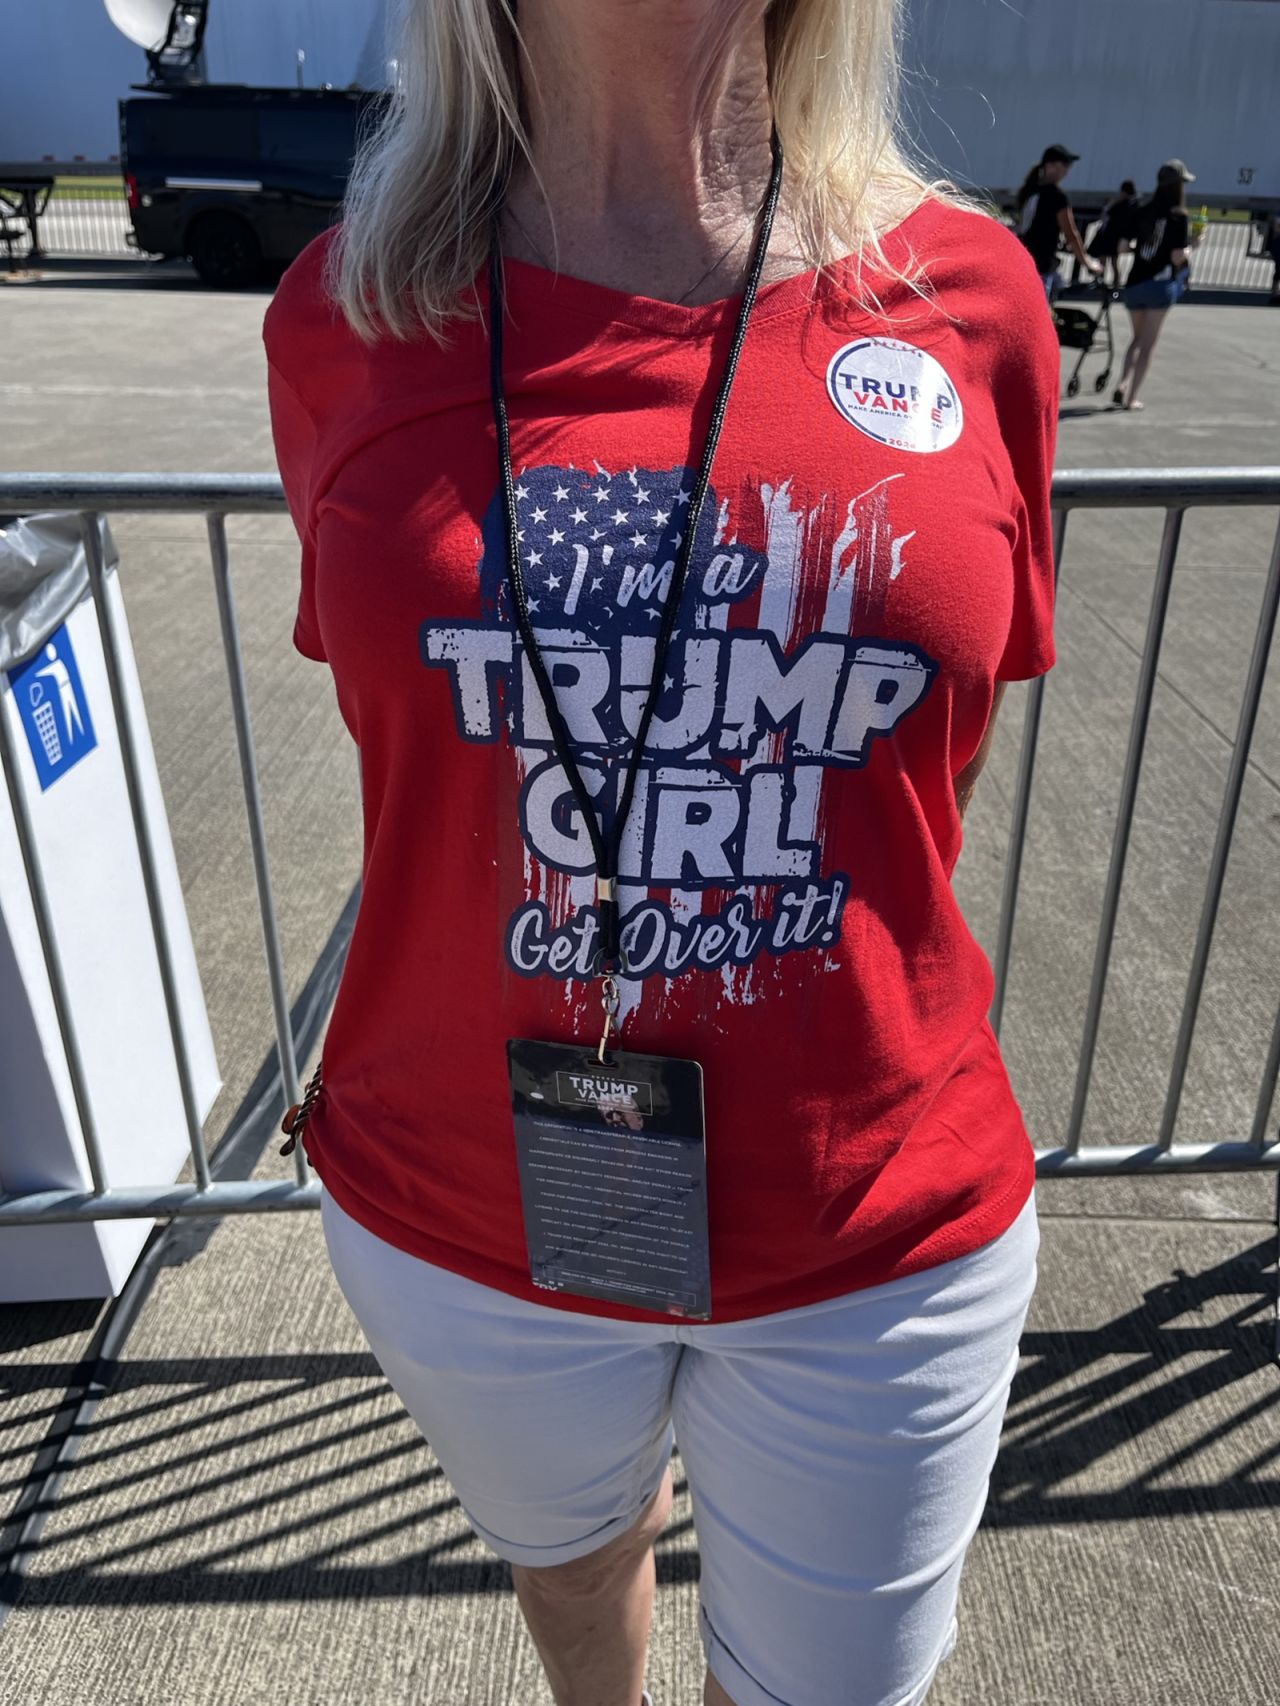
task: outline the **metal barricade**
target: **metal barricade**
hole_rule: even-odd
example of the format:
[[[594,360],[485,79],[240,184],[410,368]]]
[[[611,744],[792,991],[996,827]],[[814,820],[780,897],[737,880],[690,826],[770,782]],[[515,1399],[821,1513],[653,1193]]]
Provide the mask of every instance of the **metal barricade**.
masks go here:
[[[49,257],[86,259],[104,257],[146,259],[132,242],[132,225],[125,187],[118,164],[15,164],[4,162],[0,164],[0,236],[10,268],[32,266]]]
[[[177,1010],[174,966],[162,916],[136,742],[120,680],[120,647],[101,582],[104,573],[97,522],[105,512],[205,514],[250,837],[285,1103],[299,1101],[299,1081],[273,895],[226,532],[227,515],[286,511],[280,483],[275,475],[30,475],[0,478],[0,515],[72,510],[81,518],[154,937],[186,1111],[195,1182],[107,1189],[39,862],[17,779],[16,756],[4,719],[0,719],[0,752],[94,1184],[93,1191],[54,1190],[0,1196],[0,1226],[133,1217],[157,1218],[314,1209],[321,1194],[298,1145],[294,1180],[212,1181]],[[1273,547],[1217,827],[1159,1132],[1153,1144],[1083,1146],[1081,1136],[1164,626],[1184,516],[1194,506],[1280,506],[1279,467],[1258,469],[1061,471],[1053,482],[1055,561],[1060,567],[1069,514],[1076,509],[1162,508],[1165,518],[1096,945],[1072,1107],[1062,1145],[1035,1151],[1039,1176],[1280,1169],[1280,1133],[1267,1134],[1267,1122],[1280,1070],[1280,1011],[1276,1016],[1248,1139],[1175,1145],[1173,1136],[1280,599],[1280,528]],[[994,967],[996,985],[990,1020],[998,1034],[1003,1013],[1046,680],[1040,676],[1028,688]]]
[[[1267,251],[1261,223],[1241,208],[1229,214],[1215,209],[1193,250],[1190,263],[1190,289],[1185,301],[1194,303],[1199,292],[1263,293],[1271,289],[1276,264]],[[1087,281],[1080,264],[1065,252],[1060,259],[1065,281],[1075,284]],[[1101,222],[1080,220],[1085,243],[1091,240]],[[1121,277],[1127,276],[1131,260],[1124,258],[1121,267]]]

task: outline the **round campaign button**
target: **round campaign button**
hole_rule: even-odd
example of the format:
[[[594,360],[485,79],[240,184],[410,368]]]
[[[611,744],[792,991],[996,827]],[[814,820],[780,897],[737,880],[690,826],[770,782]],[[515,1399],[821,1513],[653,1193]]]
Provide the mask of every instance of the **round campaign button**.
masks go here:
[[[955,443],[963,428],[963,410],[957,390],[945,370],[935,358],[911,344],[887,338],[864,338],[838,349],[827,369],[827,392],[840,414],[867,436],[891,448],[919,453],[943,451]]]

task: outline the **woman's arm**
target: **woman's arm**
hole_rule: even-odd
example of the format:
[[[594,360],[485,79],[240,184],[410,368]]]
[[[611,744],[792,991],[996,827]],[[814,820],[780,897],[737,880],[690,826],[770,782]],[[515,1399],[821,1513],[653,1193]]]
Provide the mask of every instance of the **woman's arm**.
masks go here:
[[[1171,251],[1170,259],[1174,270],[1180,270],[1188,264],[1191,252],[1199,240],[1199,236],[1192,227],[1186,213],[1182,212],[1178,219],[1178,227],[1175,244]]]
[[[1059,230],[1066,239],[1070,247],[1081,264],[1094,274],[1100,274],[1103,269],[1101,263],[1088,254],[1078,231],[1072,209],[1068,206],[1060,209],[1057,217]]]
[[[955,790],[958,813],[962,819],[972,796],[978,777],[986,762],[994,738],[997,716],[1007,683],[998,679],[994,685],[994,693],[990,715],[979,746],[973,757],[955,779]]]

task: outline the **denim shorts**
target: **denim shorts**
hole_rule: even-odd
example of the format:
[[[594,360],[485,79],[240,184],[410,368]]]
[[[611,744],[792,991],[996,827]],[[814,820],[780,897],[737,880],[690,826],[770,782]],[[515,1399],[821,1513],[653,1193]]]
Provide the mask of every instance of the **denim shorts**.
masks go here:
[[[521,1566],[547,1566],[582,1558],[630,1528],[659,1488],[675,1439],[690,1489],[701,1561],[700,1632],[709,1668],[738,1706],[919,1706],[956,1638],[956,1602],[965,1552],[982,1516],[1035,1274],[1039,1234],[1032,1197],[1006,1232],[973,1253],[909,1276],[810,1306],[728,1324],[648,1323],[593,1317],[517,1299],[432,1265],[379,1239],[322,1193],[322,1223],[335,1275],[383,1371],[429,1442],[477,1533],[501,1556]]]
[[[1181,278],[1165,279],[1153,278],[1134,285],[1126,286],[1123,295],[1124,304],[1131,309],[1167,309],[1179,301],[1185,291],[1185,280]]]

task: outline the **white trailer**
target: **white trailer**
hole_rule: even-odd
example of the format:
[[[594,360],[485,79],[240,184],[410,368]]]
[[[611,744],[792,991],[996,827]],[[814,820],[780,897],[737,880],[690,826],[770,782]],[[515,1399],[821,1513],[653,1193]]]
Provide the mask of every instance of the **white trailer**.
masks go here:
[[[904,101],[910,132],[941,171],[954,180],[996,192],[1014,190],[1047,144],[1061,142],[1081,156],[1070,177],[1071,198],[1081,204],[1106,198],[1127,177],[1149,190],[1161,161],[1178,156],[1197,176],[1189,194],[1196,204],[1239,207],[1280,205],[1280,0],[919,0],[906,0]]]
[[[1280,205],[1280,0],[905,0],[905,105],[908,129],[942,173],[968,185],[1012,191],[1048,142],[1063,141],[1082,156],[1071,179],[1073,197],[1083,204],[1106,197],[1125,176],[1148,188],[1162,159],[1179,155],[1197,172],[1194,199],[1214,205]],[[146,77],[145,54],[113,25],[105,5],[86,0],[1,0],[0,161],[111,161],[117,156],[116,101]],[[387,20],[398,0],[211,0],[205,39],[206,80],[288,88],[301,76],[307,85],[383,87],[387,77]],[[151,0],[109,0],[113,14],[135,4],[145,12]]]
[[[146,55],[136,39],[128,39],[108,13],[127,20],[130,8],[114,0],[109,9],[99,0],[0,0],[0,162],[112,162],[119,158],[117,102],[147,78]],[[385,0],[211,0],[204,42],[204,69],[206,81],[272,87],[317,86],[380,88],[387,80]],[[144,0],[133,9],[144,17],[152,10]],[[163,18],[168,7],[158,0],[154,10]]]

